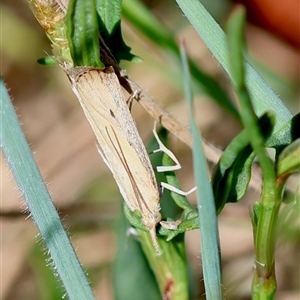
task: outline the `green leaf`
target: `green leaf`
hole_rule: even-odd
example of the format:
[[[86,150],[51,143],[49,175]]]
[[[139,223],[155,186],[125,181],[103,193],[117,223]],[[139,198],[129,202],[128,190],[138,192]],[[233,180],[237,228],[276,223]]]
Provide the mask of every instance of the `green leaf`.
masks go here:
[[[221,274],[220,256],[219,249],[219,239],[215,206],[213,192],[212,188],[210,184],[208,170],[206,160],[202,146],[202,140],[197,128],[194,118],[193,111],[193,100],[187,59],[183,46],[181,49],[181,53],[183,65],[184,87],[186,97],[188,102],[189,110],[190,125],[192,133],[193,147],[193,158],[195,177],[197,188],[197,197],[200,229],[201,233],[202,257],[203,272],[206,295],[206,299],[211,300],[216,300],[223,299],[222,293]]]
[[[251,145],[250,147],[249,137],[246,130],[243,130],[240,134],[235,137],[227,147],[223,153],[218,163],[214,168],[212,179],[212,183],[215,199],[217,213],[219,214],[223,208],[225,204],[231,202],[231,203],[238,202],[244,195],[248,187],[249,182],[251,178],[251,169],[253,161],[255,157]],[[264,114],[259,120],[259,126],[262,133],[267,140],[272,131],[274,122],[274,117],[270,114]]]
[[[247,147],[236,156],[236,160],[233,162],[232,166],[225,171],[222,177],[221,173],[218,173],[219,169],[214,173],[213,182],[213,188],[215,197],[217,214],[221,212],[226,203],[234,203],[239,201],[243,197],[247,190],[249,182],[251,178],[251,168],[255,155],[252,151],[251,146]]]
[[[277,175],[278,177],[287,175],[295,172],[300,171],[300,138],[293,142],[284,149],[279,156],[277,164]]]
[[[95,0],[70,0],[66,17],[67,33],[71,55],[73,60],[74,66],[90,66],[103,68],[104,66],[100,59],[99,32],[98,17],[95,5]]]
[[[299,113],[294,116],[279,129],[276,133],[272,134],[268,140],[267,139],[266,145],[267,147],[274,148],[277,150],[277,154],[279,154],[282,149],[291,143],[298,138],[300,138],[300,113]]]
[[[107,0],[96,0],[96,7],[98,14],[98,21],[101,38],[101,42],[105,43],[104,47],[106,46],[109,51],[118,64],[122,60],[134,61],[134,60],[138,61],[140,59],[131,53],[131,48],[125,44],[122,36],[121,27],[122,0],[113,0],[115,1]]]
[[[38,63],[42,65],[49,66],[56,66],[58,65],[57,61],[50,56],[46,56],[46,57],[41,58],[37,60]]]

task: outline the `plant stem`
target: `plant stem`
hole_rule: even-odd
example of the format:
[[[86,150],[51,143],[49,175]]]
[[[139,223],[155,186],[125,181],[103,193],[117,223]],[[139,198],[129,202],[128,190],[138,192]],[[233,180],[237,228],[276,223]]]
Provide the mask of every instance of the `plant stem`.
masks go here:
[[[162,251],[162,254],[158,256],[153,249],[149,233],[138,229],[139,236],[141,240],[141,244],[144,252],[154,273],[158,283],[163,299],[182,300],[188,299],[188,290],[187,273],[186,258],[183,233],[179,235],[171,241],[169,243],[163,239],[158,237],[160,247]]]
[[[228,37],[230,60],[235,88],[239,98],[241,107],[240,111],[242,122],[249,137],[250,143],[258,159],[263,175],[263,187],[260,202],[260,208],[257,225],[254,231],[255,247],[255,269],[253,283],[253,299],[271,299],[275,293],[276,289],[275,266],[274,249],[275,251],[275,232],[282,191],[282,186],[276,183],[276,176],[275,169],[271,160],[267,155],[265,149],[265,139],[261,132],[258,123],[258,119],[255,114],[247,88],[245,84],[245,77],[244,60],[242,55],[243,35],[245,12],[242,8],[238,8],[233,14],[228,26]]]

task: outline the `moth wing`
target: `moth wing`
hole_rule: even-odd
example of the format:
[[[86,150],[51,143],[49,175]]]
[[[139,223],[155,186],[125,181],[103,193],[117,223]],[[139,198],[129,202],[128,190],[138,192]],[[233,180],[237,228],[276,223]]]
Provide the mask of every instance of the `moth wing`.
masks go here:
[[[146,227],[155,225],[159,220],[159,192],[154,173],[147,153],[128,108],[119,84],[117,77],[112,69],[107,69],[106,72],[96,69],[91,69],[81,72],[73,83],[73,89],[79,100],[96,136],[101,149],[100,153],[111,171],[119,187],[121,193],[129,208],[133,211],[138,210],[141,214]]]

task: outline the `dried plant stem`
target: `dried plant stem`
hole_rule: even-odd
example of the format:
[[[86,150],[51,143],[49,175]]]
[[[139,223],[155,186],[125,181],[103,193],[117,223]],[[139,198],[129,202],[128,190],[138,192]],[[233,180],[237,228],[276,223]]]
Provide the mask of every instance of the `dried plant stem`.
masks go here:
[[[173,116],[151,98],[140,86],[130,79],[127,80],[127,81],[132,91],[138,94],[137,100],[150,115],[175,136],[188,146],[192,148],[192,141],[191,134],[190,130],[173,117]],[[223,152],[208,142],[203,139],[203,146],[204,150],[207,160],[215,164],[218,162]],[[254,165],[252,168],[252,176],[249,184],[255,191],[260,192],[261,190],[261,178],[260,171],[258,167]]]

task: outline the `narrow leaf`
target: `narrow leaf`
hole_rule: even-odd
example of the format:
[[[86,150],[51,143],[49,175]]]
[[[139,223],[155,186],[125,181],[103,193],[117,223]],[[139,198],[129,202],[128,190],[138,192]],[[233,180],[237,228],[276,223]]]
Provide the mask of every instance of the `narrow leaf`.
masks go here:
[[[190,84],[190,78],[185,50],[182,47],[181,51],[183,64],[184,88],[189,108],[190,125],[191,127],[193,143],[193,153],[194,169],[197,188],[197,196],[199,216],[199,222],[201,234],[202,255],[202,259],[204,282],[206,295],[206,299],[213,300],[223,299],[222,295],[221,272],[219,246],[219,240],[217,223],[216,212],[213,193],[209,180],[208,170],[206,161],[202,146],[202,140],[194,120],[193,111],[193,99]]]
[[[0,145],[11,170],[22,194],[25,200],[31,215],[35,222],[48,249],[51,257],[55,266],[55,270],[58,274],[66,290],[68,297],[73,300],[91,299],[95,299],[77,257],[60,220],[57,212],[42,179],[24,135],[21,129],[3,81],[0,81],[0,114],[1,126]]]

